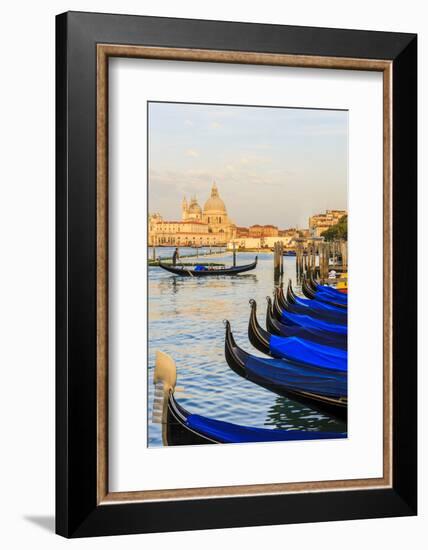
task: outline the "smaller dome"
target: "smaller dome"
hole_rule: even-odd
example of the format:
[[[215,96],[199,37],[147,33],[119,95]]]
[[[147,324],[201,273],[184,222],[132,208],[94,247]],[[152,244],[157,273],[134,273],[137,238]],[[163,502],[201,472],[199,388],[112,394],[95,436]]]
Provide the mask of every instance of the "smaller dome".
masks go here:
[[[189,213],[200,214],[202,213],[202,210],[197,201],[196,197],[194,198],[192,198],[188,211]]]

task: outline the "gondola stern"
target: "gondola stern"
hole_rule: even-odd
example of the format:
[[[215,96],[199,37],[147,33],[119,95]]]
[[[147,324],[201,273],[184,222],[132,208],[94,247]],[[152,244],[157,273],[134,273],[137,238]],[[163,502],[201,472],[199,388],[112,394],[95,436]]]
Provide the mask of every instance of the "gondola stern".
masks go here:
[[[167,421],[167,416],[168,402],[171,395],[173,395],[176,385],[176,364],[172,357],[165,353],[159,350],[156,350],[155,365],[153,381],[155,388],[153,407],[152,422],[166,425]]]
[[[292,287],[292,283],[291,279],[289,279],[287,289],[287,299],[289,303],[294,304],[296,303],[296,300],[294,292]]]
[[[306,280],[305,276],[304,275],[302,282],[302,291],[306,298],[310,299],[314,299],[315,298],[315,294],[309,287]]]
[[[271,297],[269,297],[267,309],[266,314],[266,325],[267,329],[270,334],[278,335],[282,336],[283,335],[277,326],[278,322],[275,318],[272,307],[272,302],[270,298]]]
[[[281,287],[277,289],[278,298],[278,302],[282,309],[289,311],[290,311],[290,304],[287,299],[283,291],[283,288]]]
[[[231,369],[237,374],[242,377],[246,378],[245,361],[245,352],[238,347],[234,339],[229,320],[223,320],[226,328],[225,339],[225,355],[226,361]]]
[[[251,310],[248,327],[248,336],[251,343],[254,347],[263,353],[270,355],[270,334],[261,327],[258,322],[256,313],[257,305],[255,300],[250,300]]]
[[[283,320],[282,319],[282,309],[279,303],[278,298],[278,294],[279,293],[275,292],[274,300],[273,301],[273,305],[272,309],[274,318],[275,318],[279,321]]]

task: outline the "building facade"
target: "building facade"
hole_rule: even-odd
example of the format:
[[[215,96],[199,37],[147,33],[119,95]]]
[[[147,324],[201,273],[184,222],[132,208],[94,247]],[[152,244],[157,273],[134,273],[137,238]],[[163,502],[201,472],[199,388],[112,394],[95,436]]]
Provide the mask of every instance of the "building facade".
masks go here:
[[[309,228],[312,235],[316,237],[320,237],[322,233],[330,227],[336,225],[343,216],[347,215],[347,210],[326,210],[325,214],[319,214],[309,217]]]
[[[294,248],[294,238],[290,236],[285,236],[281,237],[275,236],[268,236],[266,237],[238,237],[230,241],[227,245],[227,249],[233,250],[234,245],[236,249],[243,250],[247,249],[252,250],[267,249],[272,250],[276,242],[282,242],[286,250]]]
[[[257,238],[268,237],[273,237],[278,236],[278,227],[271,225],[260,225],[256,224],[249,227],[249,237]]]

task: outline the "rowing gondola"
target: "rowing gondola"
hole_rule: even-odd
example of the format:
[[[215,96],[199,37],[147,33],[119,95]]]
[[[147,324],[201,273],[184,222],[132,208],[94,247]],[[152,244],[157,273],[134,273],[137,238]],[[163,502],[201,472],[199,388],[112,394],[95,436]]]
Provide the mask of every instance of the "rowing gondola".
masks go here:
[[[277,320],[273,312],[273,304],[272,300],[268,295],[267,299],[266,322],[266,327],[269,333],[284,337],[296,337],[313,342],[346,350],[347,348],[347,335],[336,334],[328,332],[302,327],[286,325]]]
[[[263,358],[249,354],[237,345],[234,339],[229,322],[225,321],[226,328],[225,345],[225,357],[230,368],[238,375],[279,395],[288,397],[303,404],[341,419],[347,419],[347,373],[338,371],[294,364],[283,359],[269,358]]]
[[[256,268],[258,259],[256,255],[254,262],[245,265],[237,266],[233,266],[226,268],[207,268],[201,265],[191,269],[184,266],[174,266],[170,264],[165,264],[159,260],[159,267],[175,275],[186,277],[195,277],[226,276],[231,276],[250,271]]]
[[[253,346],[260,351],[275,358],[285,359],[295,364],[311,366],[319,368],[325,368],[342,372],[347,372],[347,351],[313,342],[297,337],[283,337],[271,334],[262,328],[258,322],[256,311],[257,307],[255,300],[250,300],[251,310],[248,327],[248,333],[249,339]]]
[[[295,441],[325,439],[334,439],[346,437],[347,433],[324,432],[293,430],[284,430],[249,427],[218,420],[195,414],[189,413],[177,400],[175,396],[176,368],[174,360],[165,353],[157,352],[154,380],[156,386],[153,413],[153,421],[162,423],[162,441],[165,446],[234,443],[264,442],[279,441]]]
[[[346,335],[348,330],[346,324],[340,324],[329,322],[319,319],[317,319],[306,314],[291,313],[282,309],[279,304],[277,294],[275,291],[273,311],[275,316],[281,323],[292,326],[298,326],[331,333]]]
[[[303,315],[308,315],[314,318],[337,324],[347,325],[347,310],[340,309],[333,307],[323,307],[323,304],[314,300],[307,304],[295,303],[290,304],[286,298],[281,287],[277,287],[275,291],[277,294],[279,304],[282,310]]]

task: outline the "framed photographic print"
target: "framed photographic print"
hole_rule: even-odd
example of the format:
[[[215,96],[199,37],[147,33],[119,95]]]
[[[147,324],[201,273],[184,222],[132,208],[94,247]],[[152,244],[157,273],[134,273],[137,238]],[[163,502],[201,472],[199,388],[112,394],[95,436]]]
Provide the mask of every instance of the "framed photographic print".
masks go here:
[[[57,533],[72,537],[413,515],[417,510],[416,441],[416,35],[408,34],[69,12],[57,16]]]

